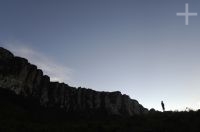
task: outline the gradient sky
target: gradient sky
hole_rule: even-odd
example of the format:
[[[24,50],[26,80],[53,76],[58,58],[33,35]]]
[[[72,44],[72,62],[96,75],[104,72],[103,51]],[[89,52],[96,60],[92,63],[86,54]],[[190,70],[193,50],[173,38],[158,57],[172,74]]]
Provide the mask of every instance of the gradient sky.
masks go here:
[[[161,110],[160,101],[164,100],[167,110],[183,110],[187,107],[194,109],[200,108],[200,10],[200,0],[0,0],[0,46],[7,48],[19,56],[27,58],[33,63],[43,70],[45,74],[50,75],[51,80],[64,82],[73,86],[79,86],[89,88],[100,91],[120,91],[139,101],[145,107]],[[190,17],[189,25],[185,27],[185,17],[176,17],[176,12],[185,12],[185,3],[189,3],[189,11],[199,13],[197,17]]]

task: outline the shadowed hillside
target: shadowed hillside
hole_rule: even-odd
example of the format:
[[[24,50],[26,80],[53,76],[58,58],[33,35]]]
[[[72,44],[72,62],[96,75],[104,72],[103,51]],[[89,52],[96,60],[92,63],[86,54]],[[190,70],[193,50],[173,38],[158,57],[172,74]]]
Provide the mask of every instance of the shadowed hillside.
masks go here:
[[[99,113],[97,114],[104,113],[110,115],[117,115],[128,116],[144,114],[148,112],[148,110],[138,103],[138,101],[131,99],[128,95],[124,95],[117,91],[115,92],[100,92],[89,89],[83,88],[75,88],[63,83],[54,82],[50,82],[50,78],[43,74],[42,70],[38,69],[35,65],[30,64],[26,59],[14,56],[11,52],[3,48],[0,48],[0,87],[13,91],[16,95],[20,95],[24,97],[29,97],[33,98],[39,102],[39,104],[45,107],[52,108],[61,109],[69,113],[73,112],[82,113],[89,113],[87,114],[95,113]]]
[[[191,132],[199,132],[200,128],[200,111],[194,112],[195,111],[185,112],[167,112],[163,113],[154,111],[146,115],[136,115],[131,117],[113,116],[98,115],[89,117],[84,115],[70,114],[70,115],[63,111],[59,109],[55,109],[45,108],[39,105],[38,106],[38,102],[30,98],[25,98],[22,96],[18,96],[14,93],[7,90],[0,88],[0,107],[1,105],[0,114],[0,131],[7,132],[28,132],[56,132],[54,131],[65,132],[67,131],[72,132],[124,132],[128,131],[133,132]]]
[[[178,112],[167,112],[149,111],[141,105],[135,100],[129,98],[129,96],[121,94],[120,92],[100,92],[84,88],[75,88],[63,83],[51,82],[48,76],[44,75],[42,71],[35,66],[31,64],[25,59],[19,57],[15,57],[11,52],[3,48],[0,48],[0,122],[0,131],[5,132],[57,132],[114,132],[184,132],[182,131],[196,132],[200,132],[200,111]]]

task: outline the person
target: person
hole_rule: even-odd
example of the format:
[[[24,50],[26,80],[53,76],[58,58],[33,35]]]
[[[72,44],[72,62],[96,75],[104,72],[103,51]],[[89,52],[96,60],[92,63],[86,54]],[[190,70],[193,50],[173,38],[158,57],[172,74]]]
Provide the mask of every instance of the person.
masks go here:
[[[163,102],[164,101],[161,101],[161,105],[164,113],[165,110],[165,106]]]

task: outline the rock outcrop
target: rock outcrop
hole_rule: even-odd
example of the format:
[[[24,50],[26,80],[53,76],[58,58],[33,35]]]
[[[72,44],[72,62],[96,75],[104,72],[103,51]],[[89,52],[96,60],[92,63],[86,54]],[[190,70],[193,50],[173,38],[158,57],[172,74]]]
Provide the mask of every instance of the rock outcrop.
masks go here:
[[[30,64],[26,59],[14,56],[11,52],[3,48],[0,48],[0,87],[14,91],[17,95],[21,95],[25,97],[32,97],[40,101],[40,105],[51,108],[52,107],[64,109],[67,112],[84,112],[88,111],[93,112],[105,112],[111,115],[125,115],[129,116],[147,113],[149,111],[141,105],[135,100],[131,99],[127,95],[123,95],[119,92],[100,92],[89,89],[83,88],[75,88],[63,83],[54,82],[50,82],[50,78],[43,74],[42,70],[38,69],[35,65]]]

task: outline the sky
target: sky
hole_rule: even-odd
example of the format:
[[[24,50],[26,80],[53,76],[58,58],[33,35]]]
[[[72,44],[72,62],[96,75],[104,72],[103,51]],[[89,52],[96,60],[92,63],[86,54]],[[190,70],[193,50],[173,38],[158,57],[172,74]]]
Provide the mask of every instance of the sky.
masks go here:
[[[24,57],[44,71],[44,73],[50,76],[52,81],[64,82],[72,86],[90,88],[99,91],[120,91],[139,101],[145,107],[149,109],[153,108],[157,110],[161,110],[161,100],[163,100],[167,110],[185,110],[186,106],[192,109],[200,109],[200,31],[200,0],[16,0],[0,0],[0,46],[8,49],[18,56]],[[185,12],[185,4],[189,3],[189,12],[198,13],[198,16],[189,17],[189,25],[185,26],[185,17],[181,16],[176,16],[176,13]]]

